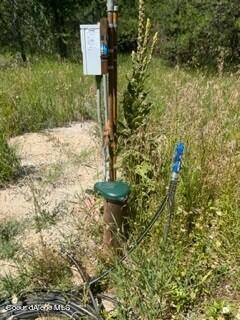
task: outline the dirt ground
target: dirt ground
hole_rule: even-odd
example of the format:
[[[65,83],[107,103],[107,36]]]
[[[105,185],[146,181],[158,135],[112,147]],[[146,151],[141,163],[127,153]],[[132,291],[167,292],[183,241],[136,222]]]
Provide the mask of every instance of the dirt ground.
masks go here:
[[[16,220],[20,223],[26,220],[30,225],[35,217],[41,215],[54,217],[56,221],[53,225],[47,225],[38,233],[34,227],[29,225],[19,237],[19,241],[25,250],[37,248],[40,241],[44,241],[46,245],[56,248],[64,241],[85,238],[89,225],[94,225],[99,219],[99,213],[95,210],[93,198],[85,192],[88,188],[92,190],[95,182],[102,179],[101,145],[97,135],[97,125],[93,122],[85,122],[81,123],[75,123],[67,127],[46,130],[39,133],[29,133],[11,139],[10,144],[15,147],[23,169],[22,175],[15,184],[9,186],[5,189],[0,190],[0,223],[10,220]],[[14,271],[14,261],[0,260],[0,276]],[[86,245],[94,250],[94,242],[89,238]]]

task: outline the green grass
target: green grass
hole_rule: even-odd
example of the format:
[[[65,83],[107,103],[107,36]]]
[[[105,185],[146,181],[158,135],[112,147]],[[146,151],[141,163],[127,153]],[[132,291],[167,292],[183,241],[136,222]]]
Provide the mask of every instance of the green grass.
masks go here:
[[[12,180],[17,177],[20,171],[20,165],[19,160],[15,154],[15,150],[11,148],[8,144],[6,139],[4,135],[1,131],[0,134],[0,187],[6,186],[5,185]]]
[[[129,150],[134,161],[126,163],[127,179],[132,186],[131,211],[136,213],[132,233],[138,233],[154,211],[165,191],[170,172],[170,163],[175,143],[179,141],[185,142],[187,148],[177,198],[177,207],[167,249],[162,248],[161,241],[163,230],[163,223],[159,223],[146,243],[132,257],[126,266],[120,266],[113,278],[113,284],[122,300],[124,307],[120,314],[123,319],[127,319],[126,310],[132,309],[141,319],[186,319],[191,316],[195,319],[201,319],[201,314],[207,313],[216,299],[218,306],[223,301],[235,302],[233,297],[239,296],[240,283],[239,278],[240,271],[238,258],[240,253],[238,244],[240,235],[239,215],[240,211],[239,177],[240,161],[240,137],[239,133],[240,113],[239,74],[229,72],[221,75],[200,71],[185,70],[180,68],[170,68],[162,64],[160,60],[154,59],[147,80],[149,91],[149,100],[154,103],[146,132],[133,135]],[[130,63],[126,60],[121,67],[121,82],[123,83],[122,75],[130,71]],[[223,316],[220,309],[219,314]],[[212,319],[210,315],[207,319]]]
[[[157,206],[164,193],[169,177],[171,157],[176,141],[185,141],[187,148],[177,196],[177,207],[167,249],[162,248],[161,243],[163,222],[158,224],[146,242],[132,255],[127,264],[118,267],[112,278],[112,284],[116,289],[124,309],[120,311],[121,319],[129,319],[125,312],[131,310],[142,319],[190,319],[214,319],[220,316],[227,318],[222,313],[223,305],[239,303],[240,279],[239,257],[240,225],[239,219],[240,207],[240,135],[239,131],[240,115],[240,78],[238,73],[213,74],[206,71],[194,71],[167,67],[159,59],[153,59],[146,85],[149,90],[149,100],[154,102],[146,132],[141,136],[135,136],[130,149],[139,152],[143,155],[139,163],[130,164],[133,175],[128,177],[136,197],[130,202],[131,210],[138,212],[132,232],[134,237],[142,228]],[[58,125],[90,116],[95,117],[94,79],[83,77],[80,65],[67,62],[61,63],[47,59],[39,59],[26,67],[14,65],[3,69],[0,75],[0,124],[6,135],[10,136],[51,126]],[[120,102],[131,66],[129,57],[120,56],[119,97]],[[138,174],[139,184],[133,179]],[[54,279],[51,283],[59,283],[58,279]],[[47,285],[47,276],[43,283]]]
[[[40,245],[40,247],[36,250],[31,252],[30,254],[26,254],[19,258],[17,266],[17,275],[8,274],[0,277],[0,301],[2,297],[17,295],[19,294],[24,290],[32,290],[35,288],[48,288],[53,290],[57,288],[58,290],[71,288],[72,284],[71,279],[72,273],[69,265],[65,258],[64,258],[53,250]]]
[[[18,295],[24,289],[29,285],[29,281],[24,274],[20,274],[19,276],[14,276],[10,274],[8,274],[4,276],[0,276],[0,293],[1,297],[13,297],[14,295]]]
[[[19,245],[16,239],[17,236],[23,231],[24,225],[24,224],[17,221],[9,221],[5,222],[0,223],[0,259],[8,259],[13,258],[19,249]]]
[[[79,120],[90,117],[94,114],[93,110],[95,103],[93,92],[93,83],[91,77],[83,77],[81,65],[67,62],[61,63],[47,58],[35,59],[32,63],[25,66],[23,65],[14,64],[7,68],[2,69],[0,75],[0,127],[4,133],[10,136],[32,131],[37,131],[44,128],[62,125],[74,120]]]

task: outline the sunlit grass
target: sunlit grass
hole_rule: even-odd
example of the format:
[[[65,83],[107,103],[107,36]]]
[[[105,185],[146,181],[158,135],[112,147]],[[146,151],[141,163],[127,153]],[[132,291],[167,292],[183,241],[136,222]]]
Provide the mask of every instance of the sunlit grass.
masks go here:
[[[156,147],[150,160],[151,170],[155,174],[146,181],[155,192],[150,192],[144,195],[144,199],[149,198],[148,207],[145,213],[138,208],[142,194],[137,195],[136,207],[143,215],[136,219],[136,229],[141,231],[145,221],[154,211],[164,193],[169,179],[170,163],[174,146],[177,141],[185,142],[187,151],[184,158],[184,164],[177,196],[176,213],[172,229],[168,250],[164,252],[159,244],[162,236],[161,225],[157,226],[148,241],[132,257],[124,267],[119,267],[113,278],[120,298],[124,304],[131,308],[143,319],[172,319],[185,319],[195,308],[201,313],[205,306],[212,311],[216,297],[218,306],[223,304],[219,301],[219,294],[230,300],[229,289],[234,294],[240,291],[239,245],[240,237],[239,213],[240,209],[240,133],[239,129],[240,117],[240,78],[239,73],[216,74],[205,71],[194,71],[168,67],[159,59],[154,59],[150,69],[146,84],[149,91],[149,100],[154,103],[146,133],[144,151],[149,152],[147,136],[154,140]],[[68,62],[62,63],[48,59],[40,59],[27,66],[11,65],[0,72],[0,127],[8,136],[63,124],[90,116],[95,118],[95,86],[93,77],[83,77],[81,65]],[[131,71],[131,63],[128,56],[121,56],[119,60],[119,101],[121,106],[122,93],[127,81],[127,77]],[[215,317],[221,316],[221,307]],[[198,315],[190,319],[201,319]]]
[[[13,64],[2,70],[0,74],[0,129],[9,135],[14,135],[26,132],[39,130],[48,127],[59,126],[75,120],[79,120],[93,116],[95,104],[93,82],[91,78],[83,76],[81,65],[68,62],[62,63],[45,58],[35,60],[32,64],[24,65],[17,65]]]
[[[149,319],[192,319],[203,319],[200,314],[204,312],[205,304],[207,310],[217,301],[226,299],[232,302],[232,295],[236,295],[240,288],[239,275],[240,270],[238,261],[239,253],[239,240],[240,184],[239,180],[240,160],[240,137],[239,133],[240,113],[240,78],[239,73],[214,74],[207,71],[185,70],[179,67],[171,68],[165,65],[158,59],[153,59],[146,85],[149,90],[149,99],[153,104],[149,125],[144,137],[134,137],[132,149],[136,152],[140,150],[145,153],[142,157],[143,161],[137,165],[143,169],[147,167],[150,175],[144,180],[139,179],[138,185],[134,186],[139,192],[131,203],[132,209],[138,213],[135,224],[137,230],[142,230],[146,220],[153,213],[165,191],[169,178],[172,153],[176,142],[181,141],[186,144],[186,151],[177,198],[177,206],[168,247],[165,252],[161,246],[162,224],[158,224],[151,236],[142,248],[137,251],[126,266],[121,266],[114,276],[114,283],[125,307],[121,314],[122,318],[127,319],[126,310],[132,309],[140,318]],[[125,75],[131,71],[131,64],[125,60],[121,70],[121,80],[123,84]],[[215,319],[222,316],[222,307],[216,313]],[[149,145],[154,142],[155,148],[150,151]],[[228,316],[235,318],[232,310]],[[226,290],[226,284],[231,294]],[[127,177],[131,183],[131,177]]]

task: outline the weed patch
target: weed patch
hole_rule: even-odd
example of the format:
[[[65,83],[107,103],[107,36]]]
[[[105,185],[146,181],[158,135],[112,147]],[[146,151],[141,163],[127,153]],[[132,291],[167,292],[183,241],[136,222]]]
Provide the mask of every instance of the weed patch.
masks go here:
[[[17,221],[7,221],[9,222],[4,222],[0,224],[0,258],[3,259],[9,259],[14,257],[19,248],[19,245],[17,241],[16,242],[16,237],[22,232],[24,228],[24,224]]]
[[[0,134],[0,187],[4,187],[5,184],[16,178],[19,173],[20,168],[20,164],[14,150],[9,146],[5,137],[1,132]]]
[[[33,287],[39,287],[46,288],[44,287],[61,288],[68,287],[72,284],[71,279],[72,275],[69,263],[57,252],[50,248],[48,248],[43,245],[31,255],[26,257],[23,261],[23,270],[25,269],[26,276],[31,282]]]

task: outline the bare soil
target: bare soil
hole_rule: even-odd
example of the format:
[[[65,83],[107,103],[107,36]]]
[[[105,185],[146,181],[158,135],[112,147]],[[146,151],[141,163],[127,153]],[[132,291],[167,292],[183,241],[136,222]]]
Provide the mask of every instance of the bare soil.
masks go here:
[[[25,251],[36,249],[43,242],[47,245],[59,250],[61,245],[66,242],[80,241],[83,245],[82,251],[86,251],[90,248],[94,251],[96,246],[95,242],[88,236],[88,230],[91,226],[95,227],[99,220],[99,212],[96,208],[94,198],[86,193],[86,189],[93,189],[94,184],[97,180],[102,179],[101,146],[96,134],[97,128],[95,122],[85,122],[81,123],[75,123],[67,127],[46,130],[39,133],[29,133],[11,139],[10,144],[15,147],[23,169],[22,175],[16,183],[0,191],[0,224],[8,220],[26,221],[29,225],[22,234],[18,237],[18,241]],[[13,272],[14,266],[14,261],[0,260],[0,275],[4,275],[9,272]],[[36,227],[36,217],[43,221],[40,232]],[[49,217],[55,221],[49,224]],[[76,275],[76,283],[80,282]]]

